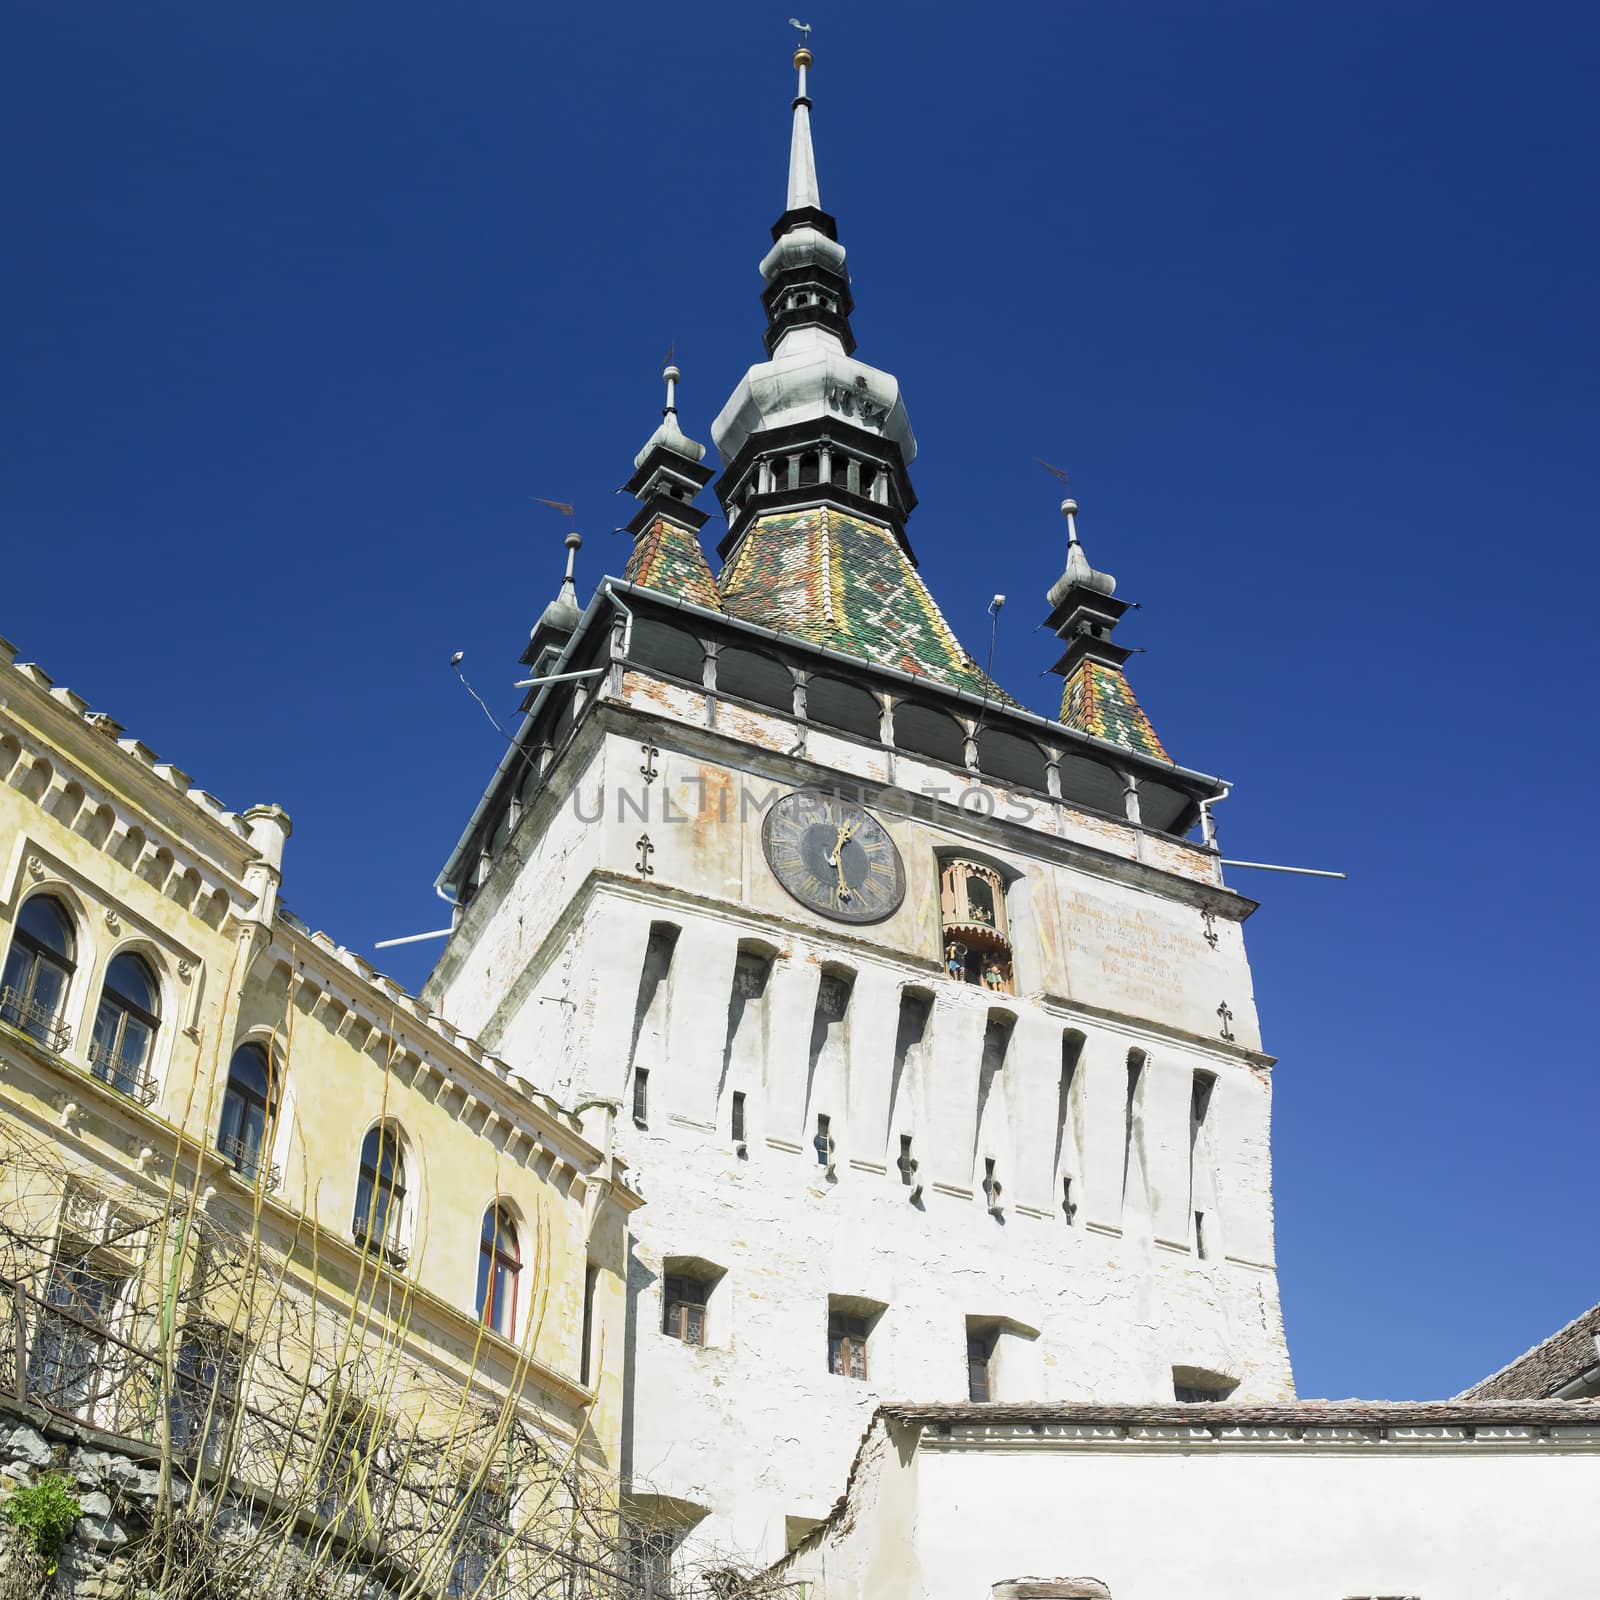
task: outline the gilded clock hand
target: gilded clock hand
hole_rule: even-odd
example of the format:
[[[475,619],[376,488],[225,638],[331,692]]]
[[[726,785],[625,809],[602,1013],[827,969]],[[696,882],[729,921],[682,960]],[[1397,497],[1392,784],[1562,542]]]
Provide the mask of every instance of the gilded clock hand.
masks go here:
[[[839,868],[840,860],[840,854],[843,844],[848,841],[853,829],[850,825],[840,825],[832,853],[825,856],[825,863]]]

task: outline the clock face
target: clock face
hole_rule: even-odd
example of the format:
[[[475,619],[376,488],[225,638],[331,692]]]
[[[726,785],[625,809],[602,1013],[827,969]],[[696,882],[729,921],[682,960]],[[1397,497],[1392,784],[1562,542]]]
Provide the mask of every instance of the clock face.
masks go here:
[[[893,841],[880,822],[860,806],[836,794],[803,789],[783,797],[768,809],[763,824],[763,846],[769,865],[784,888],[807,908],[835,920],[863,924],[884,920],[900,906],[905,892],[904,864]]]

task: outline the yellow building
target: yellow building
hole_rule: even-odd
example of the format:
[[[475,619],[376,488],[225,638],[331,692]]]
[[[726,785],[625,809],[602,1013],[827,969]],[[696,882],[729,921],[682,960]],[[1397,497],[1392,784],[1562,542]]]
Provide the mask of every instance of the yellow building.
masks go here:
[[[278,905],[289,817],[273,805],[236,814],[0,641],[0,1295],[10,1332],[0,1352],[3,1391],[33,1409],[165,1452],[169,1473],[217,1465],[270,1484],[305,1527],[380,1520],[373,1505],[412,1499],[492,1506],[489,1555],[466,1560],[452,1522],[439,1582],[451,1593],[469,1593],[497,1548],[556,1506],[551,1474],[609,1495],[619,1470],[628,1214],[638,1205],[613,1154],[610,1106],[566,1112],[520,1072],[461,1035],[359,957],[305,927]],[[544,1485],[514,1481],[530,1461]]]

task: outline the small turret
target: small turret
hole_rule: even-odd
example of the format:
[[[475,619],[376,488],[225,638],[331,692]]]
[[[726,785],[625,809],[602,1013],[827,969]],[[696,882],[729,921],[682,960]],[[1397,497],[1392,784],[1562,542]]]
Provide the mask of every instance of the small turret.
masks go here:
[[[577,595],[574,576],[576,555],[583,542],[580,534],[570,530],[564,539],[567,552],[565,573],[556,597],[546,607],[530,634],[529,641],[519,660],[531,668],[530,676],[539,677],[550,671],[577,627],[582,613]],[[537,690],[528,692],[523,708],[530,706]]]
[[[1068,496],[1060,505],[1068,526],[1068,550],[1064,572],[1046,594],[1052,609],[1046,623],[1067,646],[1051,670],[1065,679],[1059,721],[1094,736],[1163,760],[1170,759],[1128,684],[1122,667],[1134,649],[1115,642],[1112,635],[1130,602],[1115,599],[1116,579],[1090,565],[1076,529],[1077,502]]]
[[[655,588],[713,609],[721,609],[720,597],[699,541],[699,531],[709,515],[692,503],[713,474],[703,463],[707,448],[684,434],[678,419],[676,392],[681,370],[670,362],[662,371],[667,393],[661,422],[635,457],[635,471],[623,488],[641,503],[626,527],[635,540],[624,573],[628,581]]]

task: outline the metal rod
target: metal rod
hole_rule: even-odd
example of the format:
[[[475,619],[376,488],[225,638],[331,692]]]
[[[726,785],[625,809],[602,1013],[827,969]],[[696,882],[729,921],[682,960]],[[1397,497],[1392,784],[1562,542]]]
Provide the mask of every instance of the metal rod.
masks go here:
[[[524,689],[548,683],[580,679],[601,675],[608,669],[598,668],[587,670],[555,674],[524,680],[514,681],[513,688]]]
[[[1346,879],[1348,875],[1344,872],[1260,863],[1238,860],[1223,859],[1220,864],[1227,866],[1336,879]]]
[[[374,949],[384,949],[416,943],[449,936],[454,930],[448,928],[439,930],[379,941],[374,944]]]

